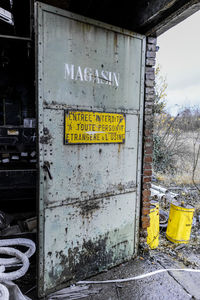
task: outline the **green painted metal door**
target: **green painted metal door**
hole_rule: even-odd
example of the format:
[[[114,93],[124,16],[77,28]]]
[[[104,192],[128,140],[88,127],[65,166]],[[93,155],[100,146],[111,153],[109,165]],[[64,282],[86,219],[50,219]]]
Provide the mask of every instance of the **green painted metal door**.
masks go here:
[[[37,88],[39,159],[39,272],[38,281],[39,295],[44,296],[55,289],[92,275],[135,256],[137,251],[138,239],[140,188],[144,74],[145,38],[139,35],[49,6],[36,2],[36,34]]]

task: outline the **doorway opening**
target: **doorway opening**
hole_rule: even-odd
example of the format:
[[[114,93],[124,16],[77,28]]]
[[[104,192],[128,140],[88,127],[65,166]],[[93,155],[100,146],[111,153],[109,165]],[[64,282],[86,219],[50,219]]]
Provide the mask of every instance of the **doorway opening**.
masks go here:
[[[194,209],[194,214],[186,244],[183,249],[176,250],[176,246],[174,243],[174,257],[177,253],[177,258],[187,261],[187,266],[193,265],[195,256],[195,263],[199,264],[199,252],[200,208],[199,204],[200,184],[200,175],[199,171],[200,163],[200,119],[199,96],[200,88],[198,79],[199,77],[199,62],[197,58],[199,54],[200,46],[200,41],[194,33],[199,23],[200,12],[196,13],[157,38],[160,49],[157,56],[157,87],[156,91],[157,101],[156,106],[157,110],[154,116],[154,172],[153,197],[159,189],[158,194],[160,205],[163,210],[162,215],[161,245],[165,242],[164,252],[171,246],[170,242],[166,241],[165,234],[166,229],[169,224],[168,219],[172,219],[170,215],[171,203],[183,208]],[[175,236],[178,243],[184,243],[185,236]],[[177,230],[181,230],[181,226],[177,226]],[[176,234],[176,226],[173,232]],[[179,224],[183,224],[182,219]]]
[[[36,141],[36,114],[35,91],[35,73],[34,69],[35,63],[34,45],[31,20],[32,8],[31,1],[14,1],[2,1],[0,7],[0,235],[1,239],[29,238],[36,243],[37,226],[36,205],[37,158]],[[33,272],[30,279],[30,286],[33,285],[33,280],[36,276],[36,267],[35,256],[31,257],[32,265],[29,271]],[[23,247],[18,247],[24,252]],[[20,285],[21,281],[18,279]],[[29,286],[28,284],[25,289]]]

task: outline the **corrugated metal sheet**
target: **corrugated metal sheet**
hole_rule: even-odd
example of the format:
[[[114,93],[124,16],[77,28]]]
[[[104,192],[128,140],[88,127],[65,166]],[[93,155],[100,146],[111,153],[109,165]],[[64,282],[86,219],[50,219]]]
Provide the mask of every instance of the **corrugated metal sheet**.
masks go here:
[[[37,26],[38,70],[38,104],[40,167],[40,178],[39,207],[40,211],[39,262],[39,294],[42,296],[60,286],[65,282],[72,282],[96,273],[104,269],[117,264],[134,256],[137,250],[138,220],[139,213],[141,149],[143,102],[143,81],[145,40],[142,36],[110,26],[45,5],[38,3],[36,8],[37,12],[36,22]],[[72,145],[64,144],[64,120],[65,110],[114,113],[124,113],[126,120],[125,142],[121,144],[116,143]]]

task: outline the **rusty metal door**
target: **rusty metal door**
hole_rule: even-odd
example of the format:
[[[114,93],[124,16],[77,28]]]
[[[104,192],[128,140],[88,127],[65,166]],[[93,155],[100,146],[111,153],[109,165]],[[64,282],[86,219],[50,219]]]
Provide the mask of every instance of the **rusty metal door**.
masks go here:
[[[136,256],[138,241],[142,132],[145,38],[142,36],[43,4],[36,2],[36,37],[38,125],[39,155],[39,273],[38,279],[39,295],[44,296],[55,289],[84,278]]]

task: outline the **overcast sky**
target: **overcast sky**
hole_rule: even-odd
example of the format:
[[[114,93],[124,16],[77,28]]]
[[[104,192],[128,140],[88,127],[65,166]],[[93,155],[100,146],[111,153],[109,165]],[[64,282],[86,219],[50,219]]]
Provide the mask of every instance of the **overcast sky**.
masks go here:
[[[157,54],[157,62],[161,67],[161,73],[166,79],[168,85],[167,92],[167,108],[174,114],[178,107],[200,105],[200,36],[199,32],[200,24],[200,11],[199,11],[176,26],[172,28],[158,38],[158,45],[160,48]]]

